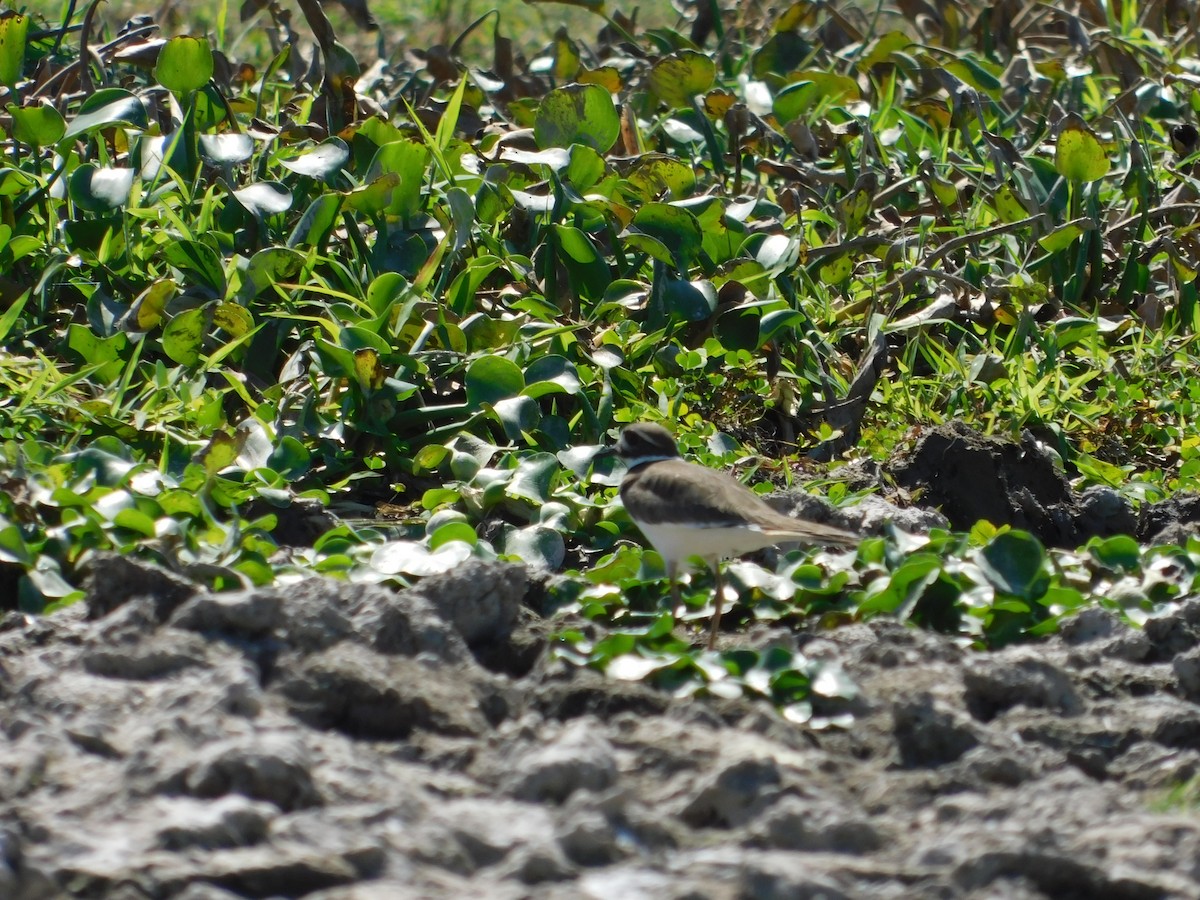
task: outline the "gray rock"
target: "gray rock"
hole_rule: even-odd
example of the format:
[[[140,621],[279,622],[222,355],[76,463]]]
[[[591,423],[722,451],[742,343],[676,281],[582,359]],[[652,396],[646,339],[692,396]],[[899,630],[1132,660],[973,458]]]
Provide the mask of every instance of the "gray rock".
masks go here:
[[[171,618],[170,624],[177,628],[193,631],[252,639],[260,638],[270,634],[282,625],[284,620],[284,598],[274,591],[256,590],[231,593],[198,595],[181,606]]]
[[[1002,712],[1016,706],[1051,709],[1066,716],[1077,715],[1083,707],[1070,678],[1061,668],[1022,649],[1016,654],[1009,654],[995,658],[983,658],[969,662],[964,672],[965,700],[968,709],[975,718],[987,722]]]
[[[151,598],[154,602],[154,617],[159,622],[165,621],[174,609],[197,593],[197,586],[185,578],[153,564],[142,562],[114,553],[100,553],[92,561],[86,584],[86,601],[89,617],[97,619],[109,614],[135,597]]]
[[[253,845],[262,842],[266,837],[269,824],[280,812],[274,804],[254,801],[240,794],[230,794],[211,801],[201,801],[185,797],[158,798],[152,808],[156,821],[156,842],[159,847],[169,850],[183,850],[191,848],[206,850]]]
[[[337,730],[349,736],[384,740],[406,738],[416,730],[430,730],[445,734],[466,736],[484,731],[488,727],[472,680],[462,668],[451,674],[408,658],[382,656],[360,645],[340,644],[281,672],[272,689],[284,698],[292,714],[311,727]]]
[[[601,723],[586,717],[570,723],[559,736],[546,745],[523,754],[515,762],[515,771],[509,782],[509,791],[519,799],[534,802],[562,803],[577,790],[603,791],[616,781],[617,771],[614,749],[603,735]]]
[[[693,828],[731,828],[744,825],[778,798],[782,779],[778,765],[774,760],[766,758],[746,758],[730,763],[706,780],[694,797],[681,812],[680,818]]]
[[[169,776],[161,785],[167,793],[183,793],[200,798],[216,798],[235,793],[253,799],[266,801],[285,811],[299,809],[321,803],[321,799],[311,774],[312,761],[303,744],[294,738],[268,733],[251,737],[222,741],[206,747],[196,759]]]
[[[980,742],[974,725],[966,717],[925,693],[913,698],[895,702],[892,709],[893,732],[900,761],[906,767],[938,767],[956,760]]]
[[[502,641],[512,632],[522,600],[529,588],[529,576],[525,566],[472,559],[452,571],[425,579],[408,593],[414,593],[427,600],[441,618],[453,625],[468,645],[473,647],[481,643]]]

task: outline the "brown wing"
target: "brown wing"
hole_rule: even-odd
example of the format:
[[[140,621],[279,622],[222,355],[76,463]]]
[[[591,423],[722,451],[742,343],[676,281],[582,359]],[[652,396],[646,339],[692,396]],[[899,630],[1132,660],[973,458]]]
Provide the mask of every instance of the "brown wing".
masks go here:
[[[711,527],[735,527],[748,524],[757,526],[767,532],[785,534],[811,543],[855,544],[861,539],[853,533],[827,525],[791,518],[771,508],[756,494],[736,479],[726,473],[676,459],[670,459],[644,465],[626,475],[621,486],[622,499],[633,518],[652,524],[689,519],[710,523]],[[706,497],[703,501],[696,501],[697,494]]]

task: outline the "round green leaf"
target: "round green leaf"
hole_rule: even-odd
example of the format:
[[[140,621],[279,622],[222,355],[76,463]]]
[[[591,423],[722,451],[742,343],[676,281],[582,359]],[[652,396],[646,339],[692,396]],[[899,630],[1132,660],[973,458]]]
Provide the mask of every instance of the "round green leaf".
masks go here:
[[[124,169],[101,167],[93,163],[87,163],[78,167],[70,176],[68,189],[72,200],[81,208],[91,212],[106,212],[123,207],[129,199],[134,177],[133,169]]]
[[[1087,544],[1087,549],[1096,560],[1108,568],[1120,571],[1135,572],[1141,564],[1141,549],[1135,539],[1127,535],[1119,535],[1106,538],[1094,538]]]
[[[990,582],[997,590],[1024,600],[1035,600],[1045,592],[1049,579],[1045,571],[1045,551],[1040,542],[1031,534],[1019,531],[1008,531],[998,535],[978,553],[977,560],[981,569]]]
[[[207,329],[206,310],[202,308],[189,310],[174,317],[165,327],[162,337],[163,350],[172,360],[183,365],[193,365],[200,360],[203,339]]]
[[[570,394],[578,394],[582,387],[575,364],[564,357],[557,355],[541,356],[531,364],[525,372],[526,387],[524,393],[529,396],[538,397],[548,393],[560,392]]]
[[[295,281],[303,269],[306,259],[304,255],[293,249],[282,247],[269,247],[257,252],[251,259],[243,276],[242,293],[251,297],[257,296],[275,284],[284,284]]]
[[[503,427],[507,438],[514,442],[520,441],[523,435],[534,430],[541,422],[541,411],[536,401],[528,396],[517,396],[497,401],[494,405],[495,413]]]
[[[626,176],[626,181],[644,197],[652,199],[669,193],[672,197],[679,197],[691,191],[695,184],[695,174],[691,166],[674,157],[663,154],[646,154],[638,158]]]
[[[814,70],[798,73],[792,77],[798,79],[778,93],[773,100],[773,111],[780,123],[787,123],[801,116],[822,100],[837,102],[847,98],[857,99],[861,97],[861,92],[856,81],[848,76]]]
[[[147,126],[147,114],[141,100],[129,91],[117,88],[106,88],[97,91],[82,102],[79,112],[69,123],[63,136],[63,140],[72,140],[91,131],[121,125],[143,128]]]
[[[205,161],[211,165],[220,168],[236,165],[250,159],[254,150],[254,143],[251,137],[243,133],[220,133],[218,134],[202,134],[199,138],[200,152]]]
[[[257,217],[264,217],[284,213],[290,208],[292,201],[292,194],[281,184],[274,182],[260,182],[235,191],[233,195],[246,210]]]
[[[292,159],[281,159],[280,164],[291,171],[314,179],[329,182],[339,174],[350,157],[349,148],[344,141],[337,137],[332,137],[310,151]]]
[[[690,211],[663,203],[647,203],[635,215],[630,228],[658,240],[670,250],[676,268],[681,272],[686,272],[702,247],[703,232],[695,216]]]
[[[182,94],[200,89],[211,79],[214,69],[213,53],[207,39],[183,35],[171,39],[162,47],[154,72],[156,80],[173,93]]]
[[[499,356],[484,356],[474,361],[469,367],[466,374],[466,387],[467,401],[470,406],[477,409],[486,404],[494,405],[502,400],[520,395],[525,386],[525,378],[520,368],[510,360]]]
[[[1071,113],[1063,120],[1058,133],[1055,155],[1055,167],[1059,174],[1071,181],[1084,183],[1098,180],[1109,171],[1110,161],[1099,141],[1077,114]]]
[[[668,310],[686,321],[696,322],[708,320],[717,308],[718,297],[717,292],[712,283],[706,280],[698,280],[693,282],[683,281],[668,281],[664,289],[665,301]]]
[[[708,56],[695,50],[684,49],[661,59],[652,67],[649,79],[649,86],[654,95],[673,109],[690,106],[694,97],[705,92],[712,86],[716,72],[715,62]]]
[[[474,529],[467,521],[451,521],[438,527],[430,534],[429,547],[434,550],[450,542],[460,542],[474,547],[478,542],[478,537]]]
[[[583,144],[602,154],[607,152],[616,141],[620,128],[619,116],[608,91],[596,85],[570,84],[552,91],[543,99],[538,109],[534,124],[535,139],[540,148],[569,147],[573,144]]]
[[[223,329],[235,338],[241,337],[253,330],[254,326],[254,320],[250,311],[240,304],[232,302],[226,302],[218,305],[213,312],[213,321],[216,326]]]
[[[36,147],[52,146],[62,139],[66,129],[66,123],[61,114],[53,106],[43,105],[21,108],[12,103],[6,107],[13,118],[14,137],[18,140]]]
[[[508,493],[512,496],[542,504],[549,500],[554,475],[558,470],[558,460],[552,453],[540,452],[522,459],[514,473],[508,487]]]
[[[514,529],[505,536],[504,549],[505,554],[516,556],[529,565],[551,571],[559,569],[565,560],[565,543],[562,535],[554,529],[539,524],[520,529]]]

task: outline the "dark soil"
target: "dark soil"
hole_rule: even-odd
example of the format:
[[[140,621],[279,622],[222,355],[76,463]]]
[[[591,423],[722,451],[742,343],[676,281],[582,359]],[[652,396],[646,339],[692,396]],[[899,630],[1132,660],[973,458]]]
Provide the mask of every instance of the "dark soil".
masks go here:
[[[11,613],[0,625],[0,898],[387,898],[1049,898],[1194,898],[1200,896],[1200,815],[1165,803],[1169,790],[1200,772],[1200,600],[1164,612],[1135,632],[1098,609],[1081,613],[1047,641],[981,655],[950,639],[881,619],[814,634],[762,629],[736,639],[755,648],[777,644],[841,664],[862,690],[850,728],[822,730],[791,724],[761,702],[683,699],[552,661],[547,641],[553,626],[538,615],[546,585],[523,567],[477,561],[406,591],[320,580],[237,594],[210,594],[151,567],[112,557],[97,562],[89,602],[41,619]],[[996,478],[1004,490],[973,490],[962,506],[942,505],[953,523],[1007,507],[1013,522],[1067,542],[1097,531],[1088,504],[1041,468],[1035,447],[987,452],[987,440],[947,428],[916,449],[894,478],[925,494]],[[1194,505],[1178,500],[1175,516],[1164,506],[1135,526],[1185,528]],[[1126,521],[1117,503],[1104,520]]]

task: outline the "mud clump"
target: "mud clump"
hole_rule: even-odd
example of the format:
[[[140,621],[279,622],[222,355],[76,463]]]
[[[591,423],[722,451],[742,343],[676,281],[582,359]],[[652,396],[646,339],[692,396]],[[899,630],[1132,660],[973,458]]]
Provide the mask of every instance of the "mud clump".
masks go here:
[[[884,468],[898,487],[917,497],[916,505],[941,512],[954,530],[969,531],[979,520],[1028,531],[1050,546],[1073,549],[1095,537],[1133,535],[1142,543],[1180,544],[1200,526],[1200,497],[1180,494],[1166,501],[1143,505],[1136,513],[1128,500],[1112,488],[1096,485],[1079,492],[1074,491],[1057,454],[1026,430],[1018,442],[1004,437],[987,436],[957,421],[925,431],[910,449],[901,452]]]

